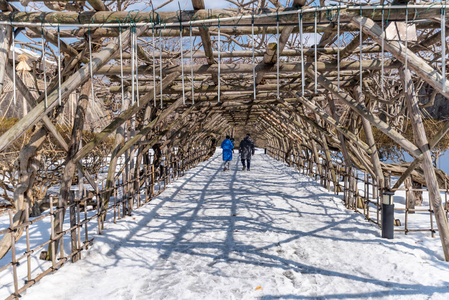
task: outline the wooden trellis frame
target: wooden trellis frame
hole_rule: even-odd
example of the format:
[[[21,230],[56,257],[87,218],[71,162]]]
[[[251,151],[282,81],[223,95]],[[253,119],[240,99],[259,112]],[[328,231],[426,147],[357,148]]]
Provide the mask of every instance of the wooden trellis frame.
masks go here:
[[[5,55],[0,55],[0,84],[6,76],[15,80],[18,90],[33,108],[28,115],[0,136],[0,151],[5,151],[26,132],[32,130],[31,138],[20,153],[19,170],[26,170],[49,134],[67,154],[67,164],[64,176],[65,188],[61,188],[62,214],[70,205],[67,190],[77,169],[96,192],[100,188],[92,175],[85,171],[82,158],[109,137],[114,139],[106,188],[113,188],[118,175],[125,181],[132,182],[127,188],[132,193],[138,189],[139,169],[151,167],[143,163],[150,148],[157,152],[167,147],[185,150],[194,145],[213,149],[221,135],[230,131],[246,130],[265,143],[283,150],[286,156],[307,149],[316,161],[321,154],[330,162],[331,151],[341,151],[348,174],[359,168],[373,177],[379,192],[389,187],[384,179],[386,171],[396,170],[401,182],[408,176],[427,186],[446,260],[449,261],[449,228],[439,192],[448,176],[434,169],[429,152],[449,130],[448,122],[432,140],[427,140],[418,101],[417,82],[424,82],[444,97],[449,97],[449,85],[441,71],[447,59],[436,59],[438,52],[445,53],[446,30],[441,30],[441,26],[446,26],[445,2],[424,4],[353,6],[344,4],[337,6],[309,7],[305,0],[286,1],[290,7],[284,7],[276,0],[278,7],[270,7],[267,1],[253,1],[256,6],[208,10],[203,0],[192,0],[193,11],[113,11],[100,0],[89,0],[92,11],[78,11],[24,12],[16,9],[13,1],[0,0],[0,41],[6,50],[12,42],[12,32],[24,31],[29,38],[39,40],[42,36],[49,49],[59,46],[63,57],[62,83],[50,74],[46,96],[43,92],[36,100],[14,71],[12,64]],[[106,127],[99,130],[90,142],[80,146],[80,137],[83,133],[83,111],[90,108],[80,99],[78,105],[78,119],[75,123],[70,141],[61,135],[53,122],[61,96],[63,106],[69,94],[84,87],[82,95],[90,97],[85,83],[93,79],[94,93],[117,100],[119,110]],[[372,128],[380,130],[410,154],[416,160],[408,167],[386,164],[380,161]],[[27,196],[34,175],[24,172],[19,175],[20,186],[14,194],[17,210],[12,226],[16,227],[26,222]],[[406,22],[416,25],[418,40],[407,42],[386,40],[383,30],[387,22]],[[417,142],[405,138],[400,125],[406,118],[411,118]],[[341,170],[330,163],[319,167],[318,174],[326,172],[334,182]],[[317,45],[298,39],[299,32],[317,37]],[[0,246],[0,257],[9,250],[12,239],[8,237]],[[119,175],[114,172],[121,155],[127,161]],[[194,39],[193,46],[179,47],[179,39]],[[136,29],[137,42],[131,52],[131,27]],[[107,208],[112,189],[100,205]],[[269,35],[277,35],[278,44],[269,42]],[[88,36],[94,46],[86,50]],[[139,102],[129,98],[139,92]],[[99,91],[99,77],[106,82]],[[394,109],[400,112],[395,115],[388,113]],[[311,160],[303,157],[298,164]],[[302,15],[302,29],[297,20]],[[92,50],[92,60],[85,54]],[[164,49],[158,45],[172,43]],[[195,104],[189,102],[193,92]],[[366,139],[361,138],[362,127]],[[347,189],[354,189],[349,181]],[[184,50],[181,60],[180,48]]]

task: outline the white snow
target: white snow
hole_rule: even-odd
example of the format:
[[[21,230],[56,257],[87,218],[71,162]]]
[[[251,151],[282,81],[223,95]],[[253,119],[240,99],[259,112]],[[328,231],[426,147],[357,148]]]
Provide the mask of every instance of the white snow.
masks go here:
[[[230,171],[222,172],[221,167],[221,150],[212,157],[169,186],[166,191],[145,206],[133,212],[133,216],[120,220],[116,224],[108,223],[102,235],[95,236],[94,244],[76,264],[69,263],[54,274],[46,277],[26,292],[23,299],[294,299],[376,298],[385,299],[449,299],[449,263],[444,262],[439,238],[431,238],[429,234],[395,234],[395,240],[380,239],[380,228],[366,221],[363,216],[345,209],[340,198],[329,193],[315,182],[258,151],[253,158],[250,172],[243,171],[235,156]]]

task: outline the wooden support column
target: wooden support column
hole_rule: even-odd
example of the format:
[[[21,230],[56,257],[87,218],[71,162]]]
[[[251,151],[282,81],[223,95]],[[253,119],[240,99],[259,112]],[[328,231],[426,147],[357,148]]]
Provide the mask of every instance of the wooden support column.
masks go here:
[[[365,117],[371,124],[375,126],[384,133],[397,143],[404,149],[409,152],[410,155],[416,158],[422,153],[419,148],[386,123],[384,122],[378,117],[362,106],[348,94],[344,92],[338,90],[337,86],[328,81],[323,75],[319,74],[317,79],[319,83],[336,97],[347,104],[356,112],[360,115]],[[312,78],[314,78],[315,74],[312,70],[306,69],[307,74]]]
[[[372,151],[371,158],[373,165],[375,174],[377,178],[378,186],[381,190],[384,186],[384,177],[379,157],[379,153],[374,138],[372,131],[371,125],[365,117],[361,116],[361,120],[364,130],[367,144],[368,144]],[[358,100],[361,105],[365,106],[365,97],[362,90],[358,84],[355,88],[355,92],[356,100]]]
[[[213,65],[216,64],[214,57],[209,29],[205,26],[201,24],[198,28],[202,42],[204,51],[207,61],[209,65]],[[200,10],[205,9],[205,7],[204,0],[192,0],[192,4],[194,9],[196,10]],[[212,78],[216,86],[218,83],[218,73],[213,73]]]
[[[0,25],[0,30],[0,94],[3,94],[3,90],[6,67],[8,65],[9,57],[9,52],[11,37],[12,33],[11,26]]]
[[[9,63],[6,69],[11,82],[15,76],[17,90],[22,96],[30,105],[32,108],[36,106],[37,101],[19,76],[14,72],[11,64]],[[64,151],[68,152],[69,148],[67,143],[48,117],[44,116],[42,120],[48,132],[54,137],[56,141]],[[88,181],[91,186],[96,190],[96,184],[92,177],[83,167],[79,162],[76,163],[77,167],[79,171],[81,171]]]
[[[277,52],[282,53],[288,40],[290,35],[295,27],[293,26],[286,26],[281,29],[279,40],[279,44],[271,43],[267,45],[267,48],[263,58],[263,63],[269,65],[274,65],[275,63],[280,64],[277,60]],[[264,76],[265,72],[262,71],[257,73],[255,80],[256,84],[260,84]],[[305,0],[296,0],[292,2],[292,7],[297,7],[297,8],[301,7],[305,4]]]
[[[404,87],[407,81],[407,90],[405,94],[408,108],[410,112],[410,116],[416,142],[423,154],[422,166],[426,180],[429,196],[429,200],[432,204],[437,225],[446,261],[449,261],[449,231],[447,219],[443,208],[436,176],[432,160],[428,142],[419,107],[419,102],[411,75],[410,71],[403,68],[400,69],[400,75]]]
[[[338,132],[342,134],[348,139],[354,142],[358,145],[369,154],[371,154],[370,147],[365,143],[357,136],[330,116],[328,113],[318,106],[313,103],[309,100],[303,97],[299,96],[295,93],[290,93],[293,95],[302,103],[310,109],[316,113],[325,121],[330,125],[334,127]]]
[[[83,85],[78,101],[69,149],[66,160],[63,176],[61,181],[60,196],[63,207],[63,211],[60,211],[56,216],[54,226],[56,234],[63,231],[62,224],[59,222],[64,219],[65,212],[69,204],[69,200],[73,200],[70,194],[70,188],[72,185],[72,181],[75,174],[76,162],[74,159],[75,155],[79,149],[82,139],[82,133],[85,122],[86,112],[89,100],[89,95],[91,92],[90,80]],[[77,251],[77,245],[76,230],[71,231],[71,247],[72,253]],[[73,204],[70,208],[70,220],[71,226],[76,226],[75,211],[75,207]],[[51,254],[50,247],[47,252],[47,260],[51,260]],[[78,255],[72,256],[72,261],[74,262],[78,260]],[[55,253],[57,252],[59,243],[55,242]],[[98,198],[96,202],[100,202]]]

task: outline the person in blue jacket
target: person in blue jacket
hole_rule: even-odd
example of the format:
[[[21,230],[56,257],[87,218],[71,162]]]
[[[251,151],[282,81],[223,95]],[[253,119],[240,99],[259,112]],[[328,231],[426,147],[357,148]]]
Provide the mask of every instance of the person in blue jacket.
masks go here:
[[[230,161],[232,161],[232,155],[234,147],[234,146],[230,139],[230,136],[226,136],[226,139],[221,143],[221,147],[223,150],[222,156],[223,158],[224,163],[224,167],[223,171],[230,169]]]

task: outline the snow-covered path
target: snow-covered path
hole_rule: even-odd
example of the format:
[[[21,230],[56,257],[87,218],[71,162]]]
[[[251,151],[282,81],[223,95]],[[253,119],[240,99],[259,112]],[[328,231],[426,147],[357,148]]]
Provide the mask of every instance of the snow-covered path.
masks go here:
[[[443,262],[439,241],[430,237],[397,235],[395,240],[380,239],[380,229],[364,220],[362,216],[345,209],[340,199],[331,194],[310,179],[259,152],[254,156],[251,172],[243,172],[235,157],[230,172],[221,172],[221,154],[218,150],[213,158],[190,171],[149,204],[135,211],[131,217],[107,225],[101,236],[96,236],[93,246],[79,262],[65,266],[55,274],[47,277],[26,292],[24,299],[263,299],[281,298],[286,299],[382,298],[395,299],[449,299],[449,264]]]

